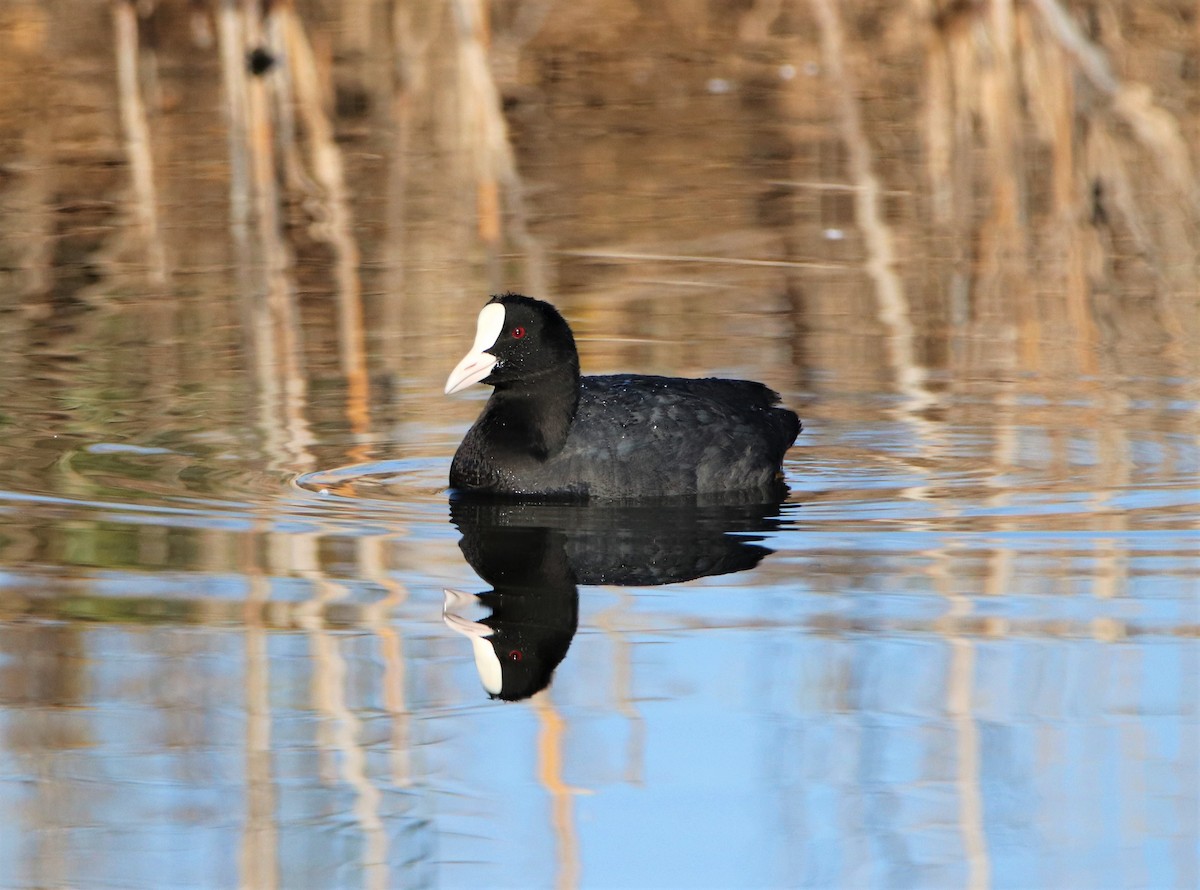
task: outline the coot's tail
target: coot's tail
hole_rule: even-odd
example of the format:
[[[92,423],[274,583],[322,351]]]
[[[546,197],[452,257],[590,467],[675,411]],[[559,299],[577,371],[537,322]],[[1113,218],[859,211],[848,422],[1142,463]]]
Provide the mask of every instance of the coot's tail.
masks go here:
[[[781,407],[771,407],[766,413],[772,428],[777,436],[776,441],[778,445],[777,460],[781,462],[786,451],[796,440],[803,427],[798,415],[792,410]]]
[[[785,452],[795,441],[802,429],[801,421],[795,412],[780,405],[781,399],[777,392],[760,382],[719,378],[703,378],[688,381],[692,390],[721,400],[728,404],[742,405],[762,414],[767,423],[773,449],[771,453],[776,464],[781,463]]]
[[[774,450],[773,455],[776,463],[781,463],[785,453],[795,441],[802,429],[802,424],[798,416],[794,411],[780,405],[781,397],[776,391],[758,382],[738,380],[733,382],[737,384],[740,396],[752,407],[761,411],[768,423]]]

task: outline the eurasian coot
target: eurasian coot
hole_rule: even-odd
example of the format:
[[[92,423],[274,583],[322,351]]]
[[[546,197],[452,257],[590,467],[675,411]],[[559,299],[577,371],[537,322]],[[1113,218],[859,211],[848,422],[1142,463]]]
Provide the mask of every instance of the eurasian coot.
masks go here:
[[[638,499],[745,493],[771,501],[783,491],[781,462],[802,427],[796,413],[778,406],[779,395],[758,382],[712,378],[692,379],[639,375],[582,376],[572,331],[557,310],[546,302],[511,293],[495,297],[480,311],[474,345],[449,376],[444,390],[449,395],[479,381],[494,386],[494,393],[457,450],[450,471],[450,485],[459,492],[556,499]]]

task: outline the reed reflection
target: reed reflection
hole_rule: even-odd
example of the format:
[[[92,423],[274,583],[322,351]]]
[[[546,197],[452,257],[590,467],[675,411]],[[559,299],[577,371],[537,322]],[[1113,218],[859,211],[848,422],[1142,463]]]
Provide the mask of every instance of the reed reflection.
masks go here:
[[[448,627],[471,639],[476,668],[489,697],[512,701],[528,698],[548,686],[555,670],[566,655],[578,627],[579,585],[656,586],[749,570],[772,551],[758,542],[782,523],[780,503],[750,504],[732,502],[617,505],[560,504],[457,500],[451,502],[451,520],[463,535],[458,545],[470,566],[493,589],[476,594],[446,589],[443,618]],[[487,617],[474,621],[465,615],[478,604],[491,611]]]

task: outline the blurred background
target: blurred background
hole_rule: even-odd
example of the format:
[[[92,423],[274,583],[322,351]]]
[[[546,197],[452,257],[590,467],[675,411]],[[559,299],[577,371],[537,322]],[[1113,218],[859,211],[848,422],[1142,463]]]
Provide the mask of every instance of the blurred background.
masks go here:
[[[0,887],[708,886],[1195,887],[1200,880],[1200,156],[1200,4],[1193,0],[136,0],[0,0]],[[440,394],[488,294],[512,289],[555,301],[576,329],[585,370],[752,377],[775,387],[806,423],[787,463],[789,501],[756,513],[451,515],[444,486],[451,454],[488,393]],[[509,553],[549,554],[539,586],[569,647],[549,688],[520,703],[493,701],[480,686],[468,641],[443,619],[443,589],[488,590],[496,541]],[[689,564],[670,577],[635,570]]]

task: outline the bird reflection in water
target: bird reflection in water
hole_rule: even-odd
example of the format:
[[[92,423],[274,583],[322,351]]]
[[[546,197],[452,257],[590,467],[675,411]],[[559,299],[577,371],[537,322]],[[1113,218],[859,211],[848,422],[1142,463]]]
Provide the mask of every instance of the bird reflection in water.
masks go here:
[[[528,698],[547,686],[556,667],[566,655],[578,625],[579,585],[654,586],[749,570],[772,551],[756,542],[780,524],[780,503],[742,504],[725,499],[716,503],[607,505],[451,500],[451,520],[463,535],[459,546],[470,566],[493,589],[478,594],[446,589],[443,617],[448,627],[470,638],[480,679],[490,697],[513,701]],[[492,612],[480,621],[462,616],[478,603]]]

